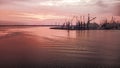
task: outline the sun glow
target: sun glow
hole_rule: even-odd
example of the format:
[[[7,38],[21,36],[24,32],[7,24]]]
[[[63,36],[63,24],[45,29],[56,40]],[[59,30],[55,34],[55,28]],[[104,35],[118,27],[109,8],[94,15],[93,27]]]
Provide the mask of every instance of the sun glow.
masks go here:
[[[67,3],[72,3],[81,2],[81,0],[63,0],[60,2]]]
[[[39,3],[39,5],[48,6],[58,6],[71,5],[77,5],[81,3],[83,1],[81,0],[59,0],[57,1],[47,1]]]
[[[61,16],[51,15],[47,15],[35,14],[24,13],[23,15],[19,16],[20,17],[28,18],[35,19],[43,20],[50,19],[60,19],[65,18],[65,16]]]
[[[85,0],[86,3],[88,3],[92,0]]]

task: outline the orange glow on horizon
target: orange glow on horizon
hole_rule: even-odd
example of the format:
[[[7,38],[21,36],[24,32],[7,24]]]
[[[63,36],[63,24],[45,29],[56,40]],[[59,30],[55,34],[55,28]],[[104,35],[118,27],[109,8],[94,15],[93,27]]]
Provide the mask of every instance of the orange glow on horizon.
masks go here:
[[[47,14],[49,15],[39,14],[34,14],[26,13],[22,13],[24,14],[19,16],[19,17],[30,18],[42,20],[51,19],[60,19],[65,18],[65,16],[61,16],[51,15]]]

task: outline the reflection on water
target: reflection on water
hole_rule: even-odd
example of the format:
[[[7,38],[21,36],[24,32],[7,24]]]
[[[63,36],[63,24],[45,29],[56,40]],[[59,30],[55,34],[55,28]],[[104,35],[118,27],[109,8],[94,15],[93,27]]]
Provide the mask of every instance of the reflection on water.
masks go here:
[[[120,63],[120,57],[119,53],[120,49],[120,41],[119,43],[120,37],[120,31],[114,30],[107,31],[101,30],[92,30],[88,31],[86,30],[80,31],[76,31],[58,30],[54,30],[50,29],[47,27],[1,27],[0,30],[0,67],[15,68],[112,68],[119,67]]]

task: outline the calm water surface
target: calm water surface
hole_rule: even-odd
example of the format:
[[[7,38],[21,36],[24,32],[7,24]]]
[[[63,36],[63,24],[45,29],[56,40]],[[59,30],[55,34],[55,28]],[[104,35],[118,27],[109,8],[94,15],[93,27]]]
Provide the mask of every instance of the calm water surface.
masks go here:
[[[118,30],[92,30],[86,31],[88,30],[79,31],[71,30],[73,31],[61,30],[57,30],[49,29],[49,27],[0,27],[0,65],[1,67],[16,68],[99,68],[114,68],[119,66],[120,64],[120,31]]]

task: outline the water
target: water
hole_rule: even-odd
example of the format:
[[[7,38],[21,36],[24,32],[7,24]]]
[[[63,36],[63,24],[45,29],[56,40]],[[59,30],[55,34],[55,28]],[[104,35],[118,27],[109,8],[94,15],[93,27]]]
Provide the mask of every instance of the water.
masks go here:
[[[49,29],[49,27],[0,27],[0,67],[4,68],[115,68],[119,67],[120,63],[120,31],[118,30],[87,30],[79,31],[71,30],[73,31],[61,30],[57,30]]]

